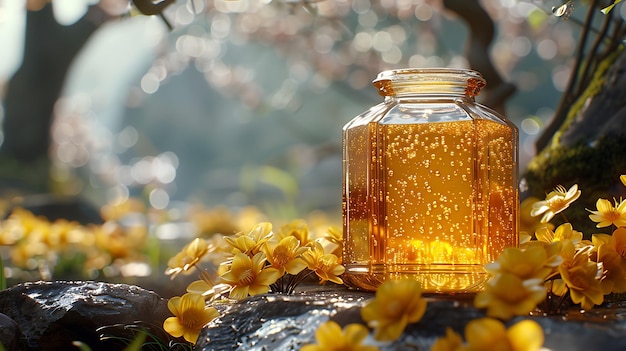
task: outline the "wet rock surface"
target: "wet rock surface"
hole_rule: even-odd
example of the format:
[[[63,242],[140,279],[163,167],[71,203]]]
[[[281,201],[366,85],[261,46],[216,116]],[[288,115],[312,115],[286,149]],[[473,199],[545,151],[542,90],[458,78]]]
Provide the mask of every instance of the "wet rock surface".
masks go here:
[[[161,329],[162,323],[170,314],[167,308],[167,301],[151,291],[133,285],[92,282],[37,282],[22,284],[0,292],[0,339],[6,350],[75,350],[72,341],[81,341],[94,350],[123,350],[126,344],[119,339],[128,341],[136,336],[128,326],[145,328],[167,342],[172,341]],[[273,294],[251,297],[242,301],[213,304],[222,315],[204,328],[194,350],[224,350],[276,351],[299,350],[302,345],[315,341],[314,334],[319,325],[331,319],[344,326],[350,323],[362,323],[359,310],[375,294],[350,290],[340,286],[304,286],[293,295]],[[543,326],[546,339],[543,347],[549,350],[626,350],[626,303],[624,299],[616,299],[584,313],[574,308],[564,315],[523,317],[535,320]],[[378,343],[370,335],[365,343],[379,346],[381,350],[429,350],[436,338],[443,336],[447,326],[462,334],[466,324],[472,319],[484,317],[484,311],[472,308],[471,297],[443,298],[430,296],[427,311],[420,322],[409,325],[399,340],[388,343]],[[113,338],[101,340],[103,334]],[[519,317],[508,323],[514,323],[523,318]]]
[[[72,345],[73,340],[85,343],[94,351],[123,349],[123,345],[114,338],[104,341],[100,340],[101,333],[131,340],[134,335],[133,330],[117,326],[122,325],[160,326],[170,314],[167,305],[167,300],[163,299],[153,292],[132,285],[95,282],[36,282],[21,284],[0,292],[0,311],[19,326],[20,338],[18,345],[7,350],[74,350],[78,348]],[[2,334],[2,343],[6,340]]]
[[[20,336],[18,327],[16,322],[4,314],[0,313],[0,341],[5,349],[6,350],[15,350]]]
[[[350,323],[364,323],[360,317],[360,309],[367,300],[374,297],[372,293],[352,291],[342,287],[310,288],[293,295],[274,294],[252,297],[240,302],[215,306],[222,312],[222,316],[211,323],[202,331],[195,349],[204,351],[215,350],[248,350],[259,351],[266,350],[277,351],[298,350],[303,344],[315,342],[314,333],[319,325],[331,319],[343,326]],[[536,320],[543,328],[546,339],[543,347],[552,350],[626,350],[626,301],[615,301],[582,313],[576,309],[562,316],[541,316],[523,317]],[[486,316],[483,311],[472,308],[470,297],[447,299],[428,297],[428,308],[421,321],[408,326],[399,340],[387,343],[378,343],[369,336],[365,343],[379,346],[381,350],[429,350],[434,341],[445,334],[446,327],[450,327],[462,335],[465,326],[470,320]],[[509,326],[523,318],[517,318],[508,322]]]

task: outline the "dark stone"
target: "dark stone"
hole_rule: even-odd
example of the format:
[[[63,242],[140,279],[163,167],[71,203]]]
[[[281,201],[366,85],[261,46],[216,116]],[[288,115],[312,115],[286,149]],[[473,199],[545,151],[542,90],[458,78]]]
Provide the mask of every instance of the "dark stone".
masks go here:
[[[17,350],[17,345],[20,335],[17,323],[10,318],[4,314],[0,313],[0,342],[6,351]]]
[[[122,349],[126,342],[134,339],[138,329],[143,328],[164,338],[166,345],[169,339],[162,329],[163,321],[171,315],[167,307],[167,300],[163,299],[153,292],[132,285],[95,282],[35,282],[22,284],[0,292],[0,311],[15,321],[21,332],[25,350],[63,350],[76,349],[71,342],[78,341],[88,344],[92,351]],[[101,340],[102,335],[115,337]]]
[[[364,323],[360,315],[360,308],[370,299],[374,297],[374,293],[351,290],[339,286],[307,287],[301,292],[291,295],[273,294],[251,297],[243,301],[230,304],[222,304],[214,306],[223,313],[222,317],[209,324],[201,333],[195,350],[268,350],[277,351],[298,350],[303,344],[314,342],[314,333],[319,325],[331,319],[343,326],[352,323]],[[481,312],[470,306],[466,297],[455,301],[434,300],[430,302],[429,307],[422,321],[409,327],[401,339],[380,350],[413,350],[419,344],[419,350],[428,350],[423,346],[433,342],[435,337],[444,333],[447,325],[460,331],[469,320],[482,316]]]
[[[344,287],[330,286],[325,288],[307,288],[303,291],[292,295],[273,294],[251,297],[243,301],[230,304],[215,304],[223,316],[208,324],[200,335],[195,349],[204,351],[217,350],[266,350],[277,351],[298,350],[302,345],[315,342],[314,334],[318,326],[330,319],[344,326],[350,323],[364,323],[360,316],[360,308],[375,294],[348,290]],[[508,325],[527,318],[535,320],[543,327],[545,338],[544,347],[551,350],[626,350],[626,301],[615,301],[582,313],[575,309],[564,315],[519,317],[509,321]],[[427,310],[421,321],[407,326],[403,335],[395,342],[377,343],[370,332],[366,343],[379,346],[380,350],[429,350],[435,340],[444,335],[448,326],[462,335],[466,324],[473,319],[484,317],[484,311],[472,307],[472,296],[459,296],[447,298],[429,296]]]

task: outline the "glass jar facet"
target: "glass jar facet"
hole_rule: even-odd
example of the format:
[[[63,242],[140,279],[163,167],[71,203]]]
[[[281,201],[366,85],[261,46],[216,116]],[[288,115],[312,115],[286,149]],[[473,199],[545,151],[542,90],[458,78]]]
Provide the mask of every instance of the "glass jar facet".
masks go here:
[[[343,262],[345,266],[344,281],[354,288],[374,290],[385,280],[409,277],[420,281],[425,292],[444,293],[475,292],[481,290],[488,277],[482,266],[496,259],[502,249],[518,245],[518,213],[517,162],[518,132],[514,125],[488,108],[473,101],[485,83],[478,72],[467,70],[431,69],[406,69],[382,72],[374,82],[384,100],[345,125],[343,131],[343,200],[344,244]]]

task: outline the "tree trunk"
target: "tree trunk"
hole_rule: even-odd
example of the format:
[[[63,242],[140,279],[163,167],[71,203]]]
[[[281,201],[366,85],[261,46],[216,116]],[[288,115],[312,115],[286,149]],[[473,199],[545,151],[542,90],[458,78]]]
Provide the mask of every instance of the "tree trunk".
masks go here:
[[[51,4],[38,11],[27,11],[25,45],[22,65],[8,83],[5,99],[4,140],[0,150],[0,190],[16,188],[27,193],[48,191],[49,167],[50,163],[48,153],[51,139],[50,132],[52,121],[54,104],[59,97],[69,68],[74,58],[95,30],[108,18],[98,7],[92,6],[84,17],[73,25],[65,26],[58,24],[53,16]]]
[[[601,232],[588,217],[589,213],[586,209],[595,210],[595,204],[598,198],[603,198],[613,202],[613,198],[618,199],[626,196],[626,188],[619,179],[620,175],[626,174],[626,50],[606,58],[604,62],[596,69],[595,76],[585,90],[568,109],[567,116],[546,147],[538,153],[530,163],[522,178],[522,198],[529,197],[545,198],[545,194],[560,184],[567,188],[576,183],[583,194],[567,211],[569,220],[581,224],[577,229],[589,236],[593,233]]]

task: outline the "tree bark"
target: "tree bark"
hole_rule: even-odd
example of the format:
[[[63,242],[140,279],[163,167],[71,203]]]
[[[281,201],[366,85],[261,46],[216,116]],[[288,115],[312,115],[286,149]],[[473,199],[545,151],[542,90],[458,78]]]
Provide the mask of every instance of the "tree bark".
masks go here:
[[[68,69],[76,56],[95,30],[109,17],[96,6],[91,6],[87,14],[73,25],[65,26],[58,24],[53,16],[52,8],[50,4],[38,11],[27,11],[25,45],[22,65],[8,83],[5,97],[4,140],[0,150],[0,188],[15,187],[32,192],[46,192],[49,176],[49,157],[48,152],[51,140],[50,129],[52,122],[54,105],[60,95]]]

